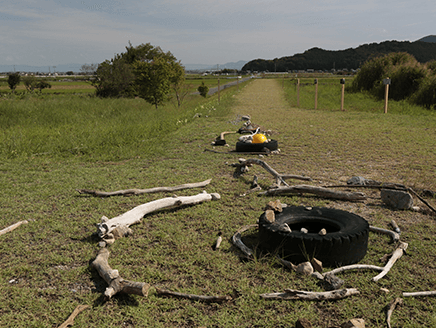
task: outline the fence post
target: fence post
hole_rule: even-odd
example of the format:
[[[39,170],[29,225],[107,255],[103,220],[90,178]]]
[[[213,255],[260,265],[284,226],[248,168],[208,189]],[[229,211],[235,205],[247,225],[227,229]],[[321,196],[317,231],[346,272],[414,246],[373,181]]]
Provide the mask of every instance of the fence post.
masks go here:
[[[218,74],[218,103],[220,103],[220,78]]]
[[[301,79],[297,78],[297,108],[301,107],[300,106],[300,80]]]
[[[344,96],[345,84],[345,80],[343,77],[340,81],[341,85],[342,85],[341,96],[341,111],[344,111]]]
[[[384,113],[387,113],[388,109],[388,98],[389,86],[391,83],[391,81],[388,76],[386,79],[383,79],[383,83],[385,86],[385,98]]]
[[[315,108],[313,109],[317,110],[318,100],[318,79],[316,79],[314,80],[315,88]]]

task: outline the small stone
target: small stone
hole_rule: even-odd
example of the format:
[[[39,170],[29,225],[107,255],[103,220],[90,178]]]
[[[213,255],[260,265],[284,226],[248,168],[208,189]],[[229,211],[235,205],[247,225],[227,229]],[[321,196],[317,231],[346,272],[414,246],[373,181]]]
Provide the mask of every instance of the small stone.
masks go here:
[[[314,271],[311,263],[309,262],[304,262],[297,265],[296,270],[296,272],[305,275],[311,275]]]
[[[348,186],[349,185],[366,185],[366,179],[363,177],[357,176],[355,176],[351,178],[347,181]]]
[[[324,236],[328,233],[327,232],[325,228],[324,228],[319,231],[319,235]]]
[[[106,242],[104,241],[100,241],[98,244],[98,246],[102,248],[106,247]]]
[[[295,326],[297,328],[311,328],[313,327],[311,323],[307,319],[301,318],[296,321]]]
[[[300,232],[301,230],[301,232],[306,234],[307,232],[308,234],[308,230],[305,228],[301,228]]]
[[[328,274],[324,277],[325,287],[328,290],[335,290],[339,289],[343,286],[345,282],[341,279],[337,277],[333,274]]]
[[[391,292],[387,289],[385,288],[380,288],[380,292],[381,291],[387,294],[387,293]]]
[[[344,323],[339,327],[343,328],[365,328],[365,321],[362,319],[352,319]]]
[[[320,273],[322,273],[323,269],[322,262],[319,260],[315,258],[314,257],[311,261],[312,267],[313,265],[314,270]]]
[[[279,227],[279,230],[285,232],[289,233],[292,232],[292,231],[288,225],[289,224],[285,223]]]
[[[270,209],[265,211],[265,217],[267,221],[271,223],[275,222],[275,214],[273,210]]]
[[[408,192],[400,190],[386,189],[382,189],[381,192],[381,198],[384,203],[389,206],[396,209],[405,210],[412,209],[413,203],[413,198]]]

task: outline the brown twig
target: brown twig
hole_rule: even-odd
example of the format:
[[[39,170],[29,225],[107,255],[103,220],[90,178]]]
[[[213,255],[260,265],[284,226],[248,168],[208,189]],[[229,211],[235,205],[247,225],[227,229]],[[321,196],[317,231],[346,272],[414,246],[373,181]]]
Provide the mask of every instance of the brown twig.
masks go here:
[[[403,299],[399,298],[394,299],[396,300],[391,301],[387,308],[386,319],[387,327],[390,328],[391,328],[390,320],[393,312],[395,308],[397,305],[401,305],[403,301]]]
[[[66,328],[70,326],[73,326],[74,322],[74,320],[78,314],[79,314],[86,309],[90,307],[89,305],[78,305],[73,312],[64,323],[59,326],[59,328]]]
[[[183,298],[196,301],[213,302],[221,302],[228,301],[232,300],[232,297],[228,295],[210,296],[200,295],[188,294],[176,292],[171,291],[156,287],[154,287],[156,291],[159,295],[170,296],[176,297],[179,298]]]

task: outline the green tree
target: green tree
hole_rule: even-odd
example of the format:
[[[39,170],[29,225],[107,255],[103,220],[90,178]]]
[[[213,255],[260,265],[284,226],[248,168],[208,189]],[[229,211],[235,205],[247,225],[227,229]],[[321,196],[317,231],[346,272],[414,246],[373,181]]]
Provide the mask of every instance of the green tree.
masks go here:
[[[37,81],[36,80],[35,76],[31,75],[29,75],[22,78],[23,82],[27,91],[31,92],[35,89]]]
[[[107,60],[99,65],[96,71],[94,78],[91,83],[96,89],[96,95],[103,97],[128,97],[139,96],[156,105],[163,103],[162,97],[158,94],[164,93],[166,97],[169,92],[169,87],[172,83],[176,88],[180,86],[183,81],[184,75],[184,71],[182,66],[170,52],[165,52],[159,47],[154,47],[149,43],[140,45],[135,47],[129,42],[125,53],[117,54],[112,60]],[[157,72],[153,76],[152,72]]]
[[[35,85],[35,87],[39,89],[42,94],[42,90],[46,88],[50,88],[52,87],[50,83],[49,83],[44,80],[42,80],[38,82]]]
[[[9,74],[8,79],[8,84],[12,92],[15,92],[15,90],[19,83],[20,83],[21,77],[19,73],[11,73],[13,74]]]
[[[137,61],[133,64],[135,76],[135,83],[137,87],[138,96],[152,104],[157,108],[165,101],[170,90],[171,72],[171,66],[163,57],[158,57],[152,61],[147,62],[141,61]]]
[[[134,94],[134,88],[133,84],[134,80],[134,75],[130,66],[121,56],[117,55],[114,59],[104,61],[103,63],[99,64],[94,79],[90,82],[96,89],[96,95],[100,97],[132,97]]]

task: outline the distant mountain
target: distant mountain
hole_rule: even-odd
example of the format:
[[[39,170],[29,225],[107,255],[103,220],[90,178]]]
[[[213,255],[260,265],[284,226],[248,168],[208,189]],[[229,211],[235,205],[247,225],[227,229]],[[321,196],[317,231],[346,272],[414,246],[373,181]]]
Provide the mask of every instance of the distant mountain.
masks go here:
[[[436,43],[436,35],[431,35],[424,37],[416,41],[428,42],[432,43]]]
[[[364,62],[373,57],[383,55],[394,52],[406,52],[414,56],[418,62],[424,63],[432,60],[436,60],[436,43],[430,42],[423,42],[419,40],[414,42],[404,41],[387,41],[379,43],[364,44],[356,48],[351,48],[344,50],[332,51],[319,48],[311,48],[303,53],[287,57],[283,57],[275,60],[269,60],[259,59],[253,60],[244,65],[243,70],[257,71],[284,72],[292,70],[305,70],[309,69],[320,70],[329,70],[333,69],[340,70],[346,69],[350,70],[359,68]]]
[[[31,72],[50,73],[48,72],[55,73],[53,72],[64,73],[69,71],[73,71],[75,73],[79,73],[81,68],[82,64],[76,64],[73,63],[69,64],[61,64],[54,66],[42,66],[20,65],[0,65],[0,72],[6,73],[13,72]]]
[[[194,71],[196,70],[200,71],[217,70],[217,68],[222,69],[232,69],[241,70],[243,66],[248,62],[246,61],[241,60],[237,62],[230,62],[223,64],[216,65],[206,64],[183,64],[186,70],[190,70]]]

